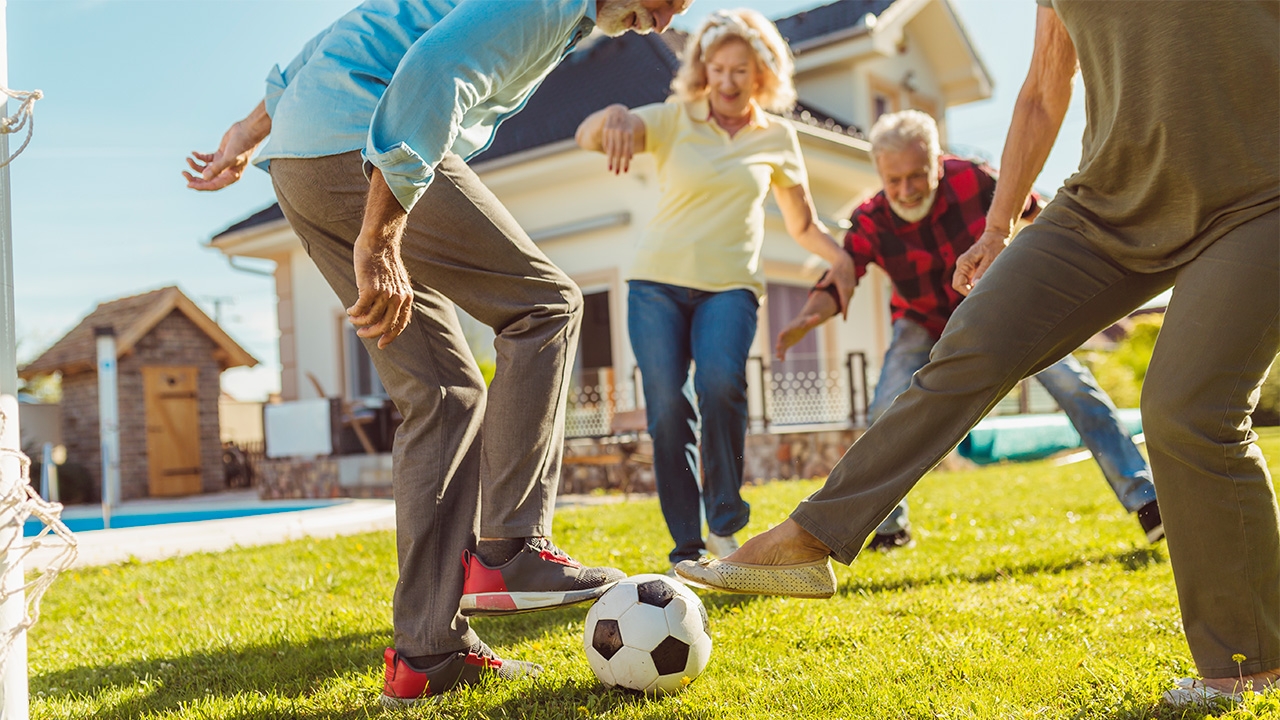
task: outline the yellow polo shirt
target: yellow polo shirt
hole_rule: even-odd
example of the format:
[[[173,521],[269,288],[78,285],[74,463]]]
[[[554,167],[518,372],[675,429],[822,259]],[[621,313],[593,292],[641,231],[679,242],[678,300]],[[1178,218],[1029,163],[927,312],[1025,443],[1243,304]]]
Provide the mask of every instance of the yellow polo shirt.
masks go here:
[[[655,216],[645,229],[628,279],[651,281],[714,292],[748,288],[759,297],[764,294],[765,280],[759,257],[764,233],[764,200],[772,184],[786,189],[805,181],[805,171],[794,126],[784,119],[766,113],[753,103],[751,122],[732,137],[711,119],[707,100],[691,103],[669,102],[644,106],[632,111],[645,122],[646,136],[645,151],[655,155],[661,196]]]

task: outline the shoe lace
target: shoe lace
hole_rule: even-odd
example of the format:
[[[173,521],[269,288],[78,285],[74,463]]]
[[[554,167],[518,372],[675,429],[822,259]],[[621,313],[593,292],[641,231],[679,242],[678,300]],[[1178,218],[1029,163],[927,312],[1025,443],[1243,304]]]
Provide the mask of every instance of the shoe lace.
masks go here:
[[[559,548],[548,537],[534,537],[527,540],[527,546],[535,552],[548,552],[558,557],[571,561],[573,560],[568,554]]]
[[[467,651],[471,653],[483,658],[491,659],[497,659],[496,653],[482,640],[478,640]]]

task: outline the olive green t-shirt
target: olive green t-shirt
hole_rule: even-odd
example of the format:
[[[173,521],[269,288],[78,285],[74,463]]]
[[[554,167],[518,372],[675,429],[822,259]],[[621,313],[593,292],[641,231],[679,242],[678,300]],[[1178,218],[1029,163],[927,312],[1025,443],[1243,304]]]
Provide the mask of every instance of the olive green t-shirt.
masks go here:
[[[1087,122],[1080,165],[1039,219],[1075,231],[1133,271],[1152,272],[1184,264],[1231,229],[1280,207],[1280,2],[1268,0],[1036,0],[1057,12],[1074,43],[1085,85]]]

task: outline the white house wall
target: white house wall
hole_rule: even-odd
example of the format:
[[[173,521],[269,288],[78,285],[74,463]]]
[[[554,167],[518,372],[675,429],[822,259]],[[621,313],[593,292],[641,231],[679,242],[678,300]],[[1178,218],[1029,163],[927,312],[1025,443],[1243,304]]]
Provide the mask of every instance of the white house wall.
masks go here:
[[[321,396],[308,378],[308,373],[313,374],[323,387],[326,395],[335,397],[346,393],[341,367],[342,347],[339,331],[345,313],[342,305],[317,268],[299,245],[290,255],[290,271],[293,289],[294,343],[298,397],[289,399],[313,399]]]
[[[476,171],[548,257],[588,292],[609,289],[614,366],[618,377],[625,377],[635,365],[626,330],[626,279],[640,235],[656,209],[659,194],[652,157],[638,155],[628,176],[608,174],[602,155],[580,151],[569,140],[475,166]],[[892,91],[900,109],[929,102],[945,134],[943,119],[947,106],[989,95],[989,82],[945,0],[924,3],[911,1],[914,14],[902,29],[902,42],[894,46],[866,34],[799,51],[797,85],[802,101],[867,130],[872,123],[872,88]],[[342,334],[343,308],[291,233],[286,251],[282,240],[270,238],[278,258],[287,252],[288,293],[281,291],[281,311],[288,307],[292,333],[286,333],[282,316],[282,367],[294,362],[296,382],[284,382],[286,400],[318,397],[307,373],[311,373],[329,395],[345,393]],[[834,223],[846,218],[855,206],[880,188],[863,143],[820,130],[800,129],[811,190],[820,216],[839,238],[842,231]],[[861,282],[850,307],[848,321],[833,320],[819,330],[819,351],[827,366],[842,365],[846,352],[865,352],[873,381],[889,339],[888,300],[890,286],[876,267]],[[823,265],[787,236],[780,215],[770,200],[762,258],[768,280],[802,286],[813,283]],[[480,359],[492,358],[491,332],[470,318],[461,318]],[[769,327],[764,307],[753,353],[768,359],[778,328]],[[242,252],[224,247],[228,254],[263,255],[246,244]],[[288,397],[290,384],[296,388],[296,398]],[[938,80],[938,72],[948,74],[947,82]]]

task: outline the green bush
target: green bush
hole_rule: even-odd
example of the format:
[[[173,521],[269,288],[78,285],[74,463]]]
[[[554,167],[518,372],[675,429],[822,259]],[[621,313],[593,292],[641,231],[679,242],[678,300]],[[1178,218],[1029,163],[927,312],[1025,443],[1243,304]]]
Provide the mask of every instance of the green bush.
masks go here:
[[[1090,351],[1080,353],[1078,357],[1093,373],[1100,387],[1110,396],[1117,407],[1134,408],[1140,405],[1141,389],[1164,316],[1160,312],[1140,316],[1129,321],[1129,333],[1114,349],[1107,351]]]
[[[1139,407],[1141,391],[1151,356],[1164,316],[1153,313],[1132,319],[1129,335],[1112,350],[1080,352],[1077,356],[1093,373],[1100,387],[1109,394],[1117,407]],[[1255,426],[1280,426],[1280,358],[1276,359],[1262,387],[1259,403],[1252,417]]]

